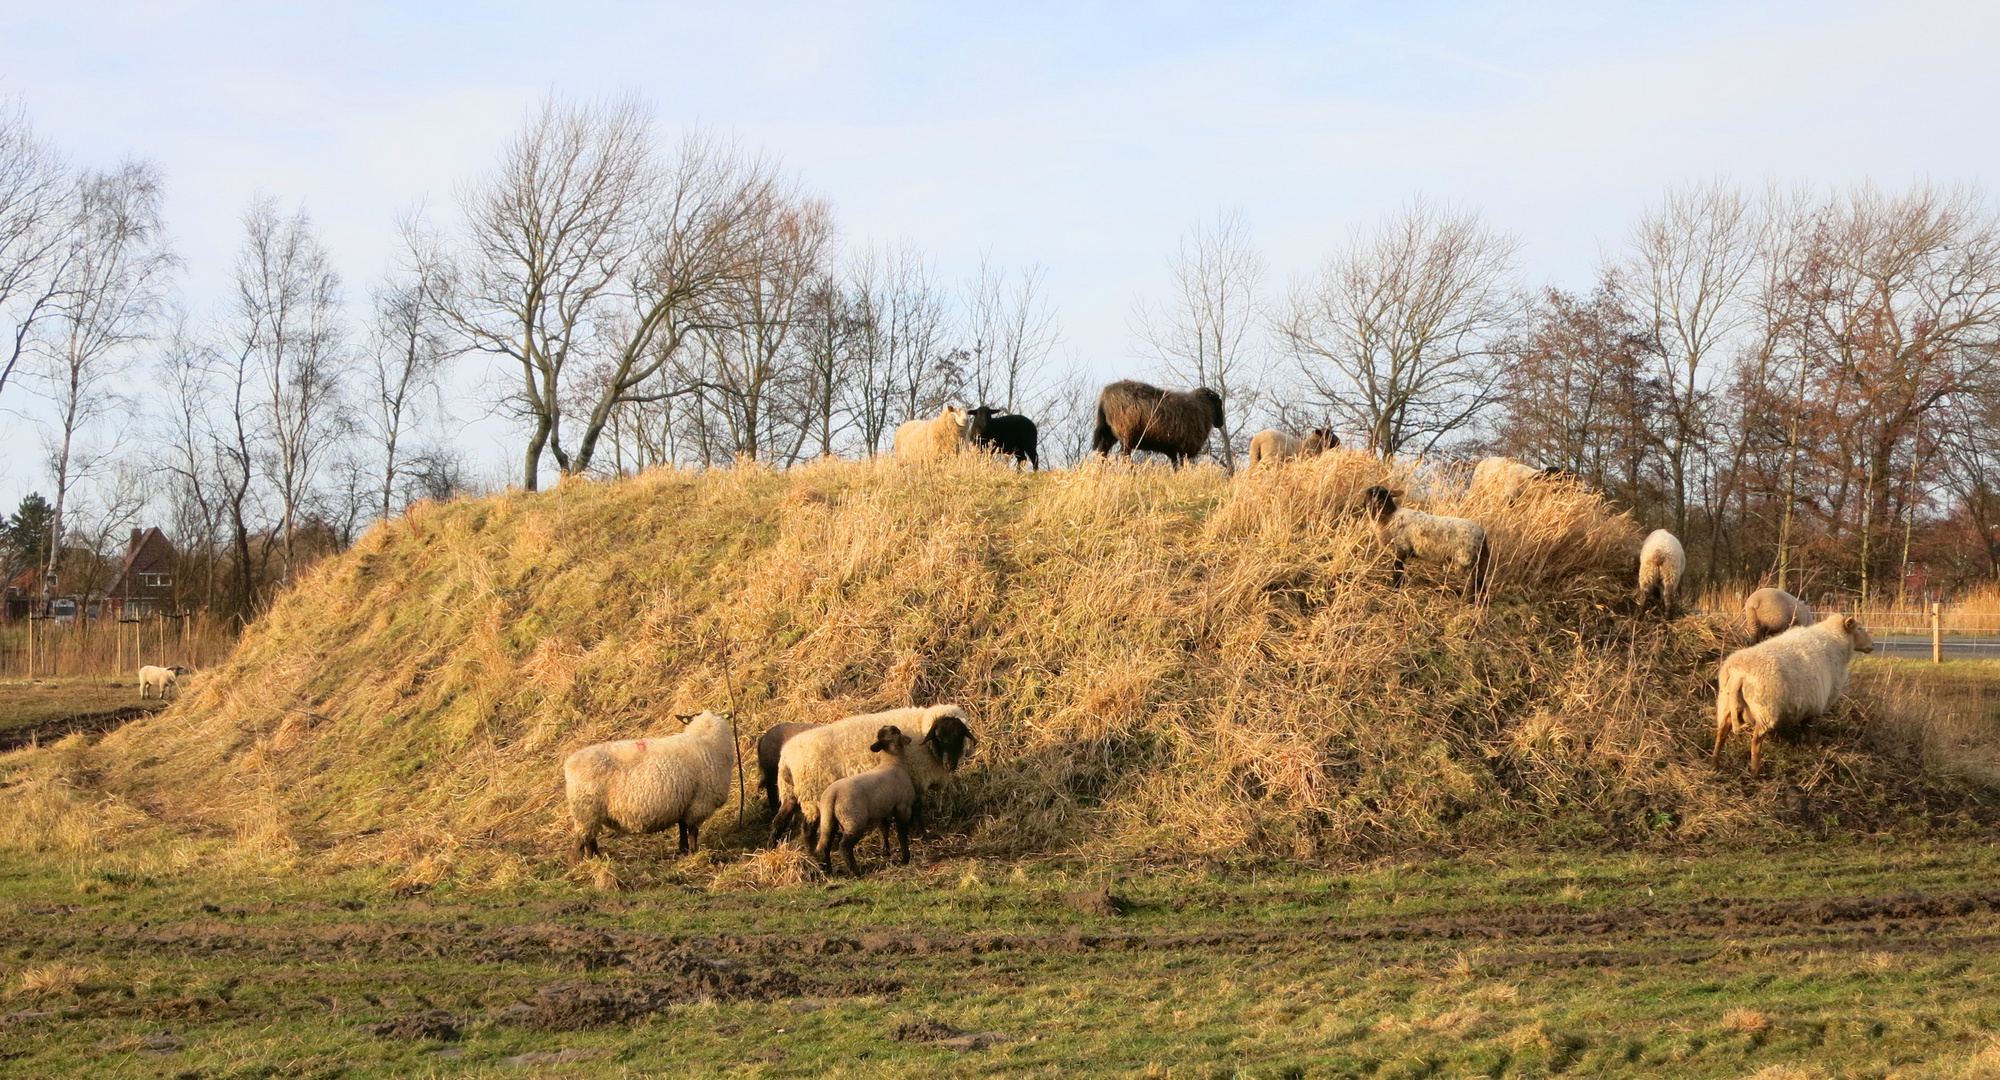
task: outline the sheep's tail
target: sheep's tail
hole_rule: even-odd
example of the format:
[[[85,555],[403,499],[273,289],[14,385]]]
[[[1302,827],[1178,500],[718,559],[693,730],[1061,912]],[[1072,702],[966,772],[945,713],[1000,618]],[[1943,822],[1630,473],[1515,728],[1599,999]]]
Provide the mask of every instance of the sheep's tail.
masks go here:
[[[1093,453],[1107,455],[1118,441],[1109,420],[1101,397],[1096,410],[1096,421],[1093,436]]]
[[[1726,671],[1722,674],[1716,709],[1716,735],[1710,761],[1718,761],[1726,737],[1740,725],[1747,708],[1744,694],[1742,677],[1734,671]]]

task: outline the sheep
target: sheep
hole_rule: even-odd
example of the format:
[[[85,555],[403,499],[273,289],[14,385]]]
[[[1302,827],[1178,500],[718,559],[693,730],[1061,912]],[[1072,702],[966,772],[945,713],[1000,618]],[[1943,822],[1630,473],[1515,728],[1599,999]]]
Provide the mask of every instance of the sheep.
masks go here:
[[[868,748],[882,759],[874,768],[839,779],[827,786],[819,801],[820,826],[817,854],[822,870],[831,874],[831,849],[836,828],[841,832],[841,852],[851,875],[861,876],[854,855],[855,846],[878,825],[882,829],[885,857],[889,849],[892,821],[900,838],[899,864],[909,864],[909,835],[916,808],[917,790],[904,761],[911,739],[892,724],[878,727],[876,739]]]
[[[169,690],[177,690],[177,681],[179,676],[191,673],[190,669],[179,665],[168,667],[147,665],[137,669],[142,701],[153,695],[165,700]]]
[[[1657,605],[1670,620],[1675,615],[1678,588],[1686,567],[1685,551],[1680,541],[1666,529],[1657,529],[1647,536],[1640,550],[1638,571],[1639,611],[1643,612]]]
[[[1252,468],[1265,461],[1283,461],[1301,457],[1312,457],[1339,446],[1339,438],[1327,429],[1314,429],[1303,439],[1275,429],[1264,429],[1252,437],[1249,446],[1249,463]]]
[[[1395,556],[1391,585],[1400,588],[1406,559],[1456,566],[1469,572],[1463,596],[1470,601],[1483,599],[1492,556],[1483,528],[1475,520],[1435,515],[1398,507],[1395,500],[1405,492],[1375,485],[1363,492],[1364,505],[1380,540]]]
[[[760,736],[756,748],[760,777],[760,786],[765,795],[769,809],[775,814],[779,805],[777,776],[780,757],[784,745],[801,732],[817,728],[822,725],[811,723],[788,722],[774,725]]]
[[[832,782],[874,766],[871,747],[881,726],[892,725],[915,734],[916,741],[906,750],[903,760],[920,796],[947,784],[964,756],[967,741],[976,742],[962,708],[942,704],[928,708],[907,708],[851,717],[794,736],[783,748],[778,767],[779,807],[772,823],[771,842],[781,842],[795,823],[802,826],[809,849],[816,844],[820,795]]]
[[[1744,610],[1750,626],[1753,644],[1761,642],[1793,627],[1810,625],[1818,619],[1813,610],[1802,601],[1781,589],[1766,586],[1755,591],[1745,600]]]
[[[599,855],[598,835],[604,828],[620,834],[647,834],[679,824],[679,852],[689,855],[697,851],[700,827],[728,799],[736,750],[734,733],[726,716],[705,710],[701,714],[676,716],[687,726],[680,733],[665,737],[608,742],[589,746],[570,754],[564,765],[566,796],[576,828],[575,853],[579,858]]]
[[[968,411],[967,437],[971,445],[1003,455],[1013,455],[1015,467],[1024,461],[1029,462],[1035,470],[1039,471],[1038,434],[1035,423],[1028,417],[985,406]]]
[[[1203,386],[1191,392],[1166,391],[1141,382],[1126,380],[1109,384],[1100,394],[1093,440],[1093,453],[1107,456],[1114,445],[1120,446],[1122,457],[1129,459],[1134,451],[1151,451],[1165,454],[1177,469],[1184,458],[1200,455],[1205,448],[1211,431],[1224,426],[1223,400],[1215,391]]]
[[[1468,495],[1486,493],[1498,499],[1502,504],[1511,503],[1533,482],[1543,479],[1570,476],[1570,471],[1561,467],[1536,468],[1506,457],[1486,457],[1475,465]]]
[[[967,415],[966,411],[955,406],[948,406],[935,418],[910,420],[900,425],[894,434],[893,453],[897,461],[911,463],[931,461],[957,454],[964,447]]]
[[[1750,775],[1758,774],[1761,740],[1774,729],[1821,715],[1831,708],[1846,688],[1849,664],[1855,652],[1873,653],[1873,640],[1854,617],[1832,612],[1812,625],[1795,627],[1768,640],[1731,653],[1721,664],[1716,711],[1716,739],[1710,762],[1718,762],[1726,738],[1735,730],[1746,729],[1750,742]]]

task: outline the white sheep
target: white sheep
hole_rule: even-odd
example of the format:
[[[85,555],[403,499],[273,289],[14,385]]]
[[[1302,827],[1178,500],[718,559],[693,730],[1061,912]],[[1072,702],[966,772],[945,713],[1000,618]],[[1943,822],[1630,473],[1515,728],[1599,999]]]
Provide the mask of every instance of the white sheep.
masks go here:
[[[598,833],[606,829],[618,834],[646,834],[679,824],[679,851],[691,854],[696,850],[702,825],[728,798],[737,745],[728,718],[710,711],[691,716],[676,716],[687,724],[682,732],[667,737],[615,741],[589,746],[570,755],[564,765],[566,796],[576,828],[575,851],[580,858],[599,854]]]
[[[166,667],[148,665],[138,668],[138,677],[142,700],[154,695],[162,699],[167,698],[169,690],[177,690],[178,677],[190,673],[190,669],[177,665]]]
[[[1818,618],[1811,608],[1788,592],[1774,587],[1764,587],[1747,596],[1743,608],[1750,625],[1753,644],[1777,635],[1795,626],[1811,625]]]
[[[1405,493],[1378,485],[1368,488],[1363,495],[1365,509],[1375,526],[1379,540],[1394,554],[1392,585],[1400,588],[1406,559],[1454,566],[1469,572],[1464,594],[1467,600],[1483,599],[1492,557],[1483,527],[1471,519],[1434,515],[1397,506],[1395,500]]]
[[[1761,740],[1776,728],[1824,714],[1845,691],[1852,654],[1873,652],[1872,639],[1854,618],[1833,612],[1810,626],[1798,626],[1766,641],[1731,653],[1721,664],[1716,711],[1716,738],[1710,761],[1718,761],[1726,738],[1735,730],[1746,729],[1750,742],[1750,770],[1753,777],[1758,771]]]
[[[934,418],[909,420],[896,429],[893,442],[894,457],[897,461],[909,463],[931,461],[959,453],[966,445],[967,411],[951,405]]]
[[[1339,446],[1339,438],[1327,429],[1313,429],[1307,436],[1300,438],[1276,429],[1264,429],[1252,437],[1249,446],[1249,465],[1253,467],[1265,462],[1278,462],[1297,458],[1314,456]]]
[[[1647,536],[1640,550],[1637,580],[1639,593],[1638,608],[1642,612],[1655,605],[1663,610],[1669,619],[1675,615],[1678,589],[1685,572],[1686,558],[1682,543],[1666,529],[1657,529]]]
[[[878,825],[882,831],[885,855],[889,849],[892,821],[902,842],[898,862],[906,866],[910,862],[909,835],[917,804],[917,790],[904,761],[912,740],[893,724],[880,727],[870,750],[878,755],[878,764],[872,769],[839,779],[828,786],[820,798],[818,856],[822,869],[831,874],[830,854],[836,828],[841,832],[841,850],[850,874],[858,877],[861,873],[854,857],[855,846]]]
[[[904,762],[919,796],[947,785],[965,752],[967,740],[975,742],[963,710],[950,704],[923,708],[906,708],[851,717],[797,734],[784,744],[778,767],[779,808],[772,823],[772,842],[781,841],[795,822],[802,825],[809,850],[816,846],[822,793],[834,782],[876,766],[873,746],[881,727],[893,725],[916,738],[904,753]]]
[[[1538,469],[1507,457],[1489,457],[1481,460],[1475,465],[1468,495],[1487,495],[1503,504],[1512,502],[1531,484],[1539,480],[1568,475],[1568,470],[1555,467]]]

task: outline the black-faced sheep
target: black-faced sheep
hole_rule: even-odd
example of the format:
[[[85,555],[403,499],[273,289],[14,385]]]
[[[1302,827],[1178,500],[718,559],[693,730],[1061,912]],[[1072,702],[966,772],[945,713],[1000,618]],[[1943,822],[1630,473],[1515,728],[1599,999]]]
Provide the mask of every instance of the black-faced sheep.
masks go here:
[[[1166,391],[1141,382],[1126,380],[1112,383],[1100,392],[1092,452],[1106,456],[1115,445],[1128,460],[1135,450],[1164,453],[1177,468],[1184,459],[1202,454],[1211,431],[1224,426],[1223,401],[1212,389],[1202,387],[1190,392]]]
[[[967,743],[977,741],[970,730],[964,713],[958,706],[942,705],[925,708],[905,708],[847,718],[794,736],[783,748],[778,769],[779,806],[772,825],[772,842],[781,841],[796,823],[803,827],[808,849],[816,845],[821,794],[835,781],[873,767],[875,760],[870,749],[881,727],[893,725],[917,739],[904,753],[904,764],[916,786],[919,796],[947,785],[966,751]]]
[[[605,830],[622,834],[646,834],[679,825],[679,850],[686,855],[697,850],[700,827],[728,798],[737,745],[727,717],[706,710],[698,715],[677,717],[687,724],[682,732],[667,737],[616,741],[593,745],[572,753],[564,763],[566,795],[576,829],[575,853],[582,858],[599,854],[598,834]]]
[[[1795,626],[1810,625],[1815,622],[1817,617],[1811,608],[1788,592],[1774,587],[1766,587],[1756,590],[1745,599],[1744,610],[1750,626],[1753,644],[1782,633]]]
[[[909,836],[917,802],[917,790],[904,761],[911,739],[892,724],[879,727],[876,738],[869,748],[881,762],[871,769],[839,779],[828,786],[820,798],[817,856],[823,870],[831,873],[830,854],[836,828],[841,834],[840,847],[850,875],[861,876],[854,855],[855,846],[874,828],[881,827],[886,855],[890,844],[890,825],[894,824],[900,840],[899,864],[909,864]]]
[[[1469,519],[1434,515],[1399,507],[1395,500],[1404,494],[1376,484],[1363,492],[1364,506],[1381,542],[1394,554],[1392,584],[1400,588],[1406,559],[1458,567],[1469,573],[1463,595],[1469,601],[1483,600],[1492,558],[1483,527]]]
[[[1647,536],[1640,551],[1637,581],[1639,595],[1638,607],[1641,612],[1657,607],[1670,619],[1676,614],[1678,589],[1685,572],[1686,558],[1682,543],[1666,529],[1657,529]]]
[[[760,779],[760,786],[766,797],[769,809],[775,814],[779,805],[778,784],[778,767],[783,746],[799,733],[822,726],[814,723],[788,722],[772,726],[760,736],[756,748]]]
[[[900,425],[894,434],[893,451],[895,459],[900,462],[914,463],[938,460],[958,453],[964,448],[967,413],[962,409],[949,405],[935,418],[910,420]]]
[[[1775,729],[1826,713],[1847,687],[1849,664],[1855,652],[1872,653],[1872,639],[1853,617],[1833,613],[1811,625],[1796,627],[1768,640],[1731,653],[1721,664],[1716,712],[1716,738],[1710,761],[1718,761],[1727,736],[1743,729],[1750,739],[1750,770],[1753,777],[1758,772],[1761,740]]]
[[[179,665],[168,667],[147,665],[138,668],[138,677],[142,700],[152,696],[156,696],[163,699],[167,697],[170,690],[177,690],[178,677],[190,673],[190,669]]]
[[[1315,428],[1303,439],[1275,429],[1264,429],[1252,437],[1249,446],[1249,466],[1254,467],[1264,462],[1277,462],[1297,458],[1314,456],[1339,446],[1339,438],[1329,430]]]
[[[1486,495],[1503,503],[1512,502],[1530,484],[1540,480],[1572,475],[1568,470],[1555,467],[1539,469],[1505,457],[1487,457],[1475,464],[1469,495]]]
[[[967,438],[972,445],[1004,456],[1011,455],[1017,468],[1021,462],[1029,462],[1035,470],[1039,471],[1038,434],[1035,423],[1027,416],[1007,413],[986,405],[968,411]]]

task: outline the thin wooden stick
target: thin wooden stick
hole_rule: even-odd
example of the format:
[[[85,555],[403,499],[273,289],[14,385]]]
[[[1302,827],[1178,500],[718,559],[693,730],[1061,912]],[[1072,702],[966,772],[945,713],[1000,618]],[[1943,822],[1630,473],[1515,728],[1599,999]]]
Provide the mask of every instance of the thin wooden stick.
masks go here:
[[[726,629],[718,617],[717,625],[722,647],[722,664],[730,707],[730,720],[733,742],[735,746],[739,793],[738,822],[742,821],[745,811],[745,777],[740,734],[737,728],[737,699],[733,685],[733,676],[730,670],[730,646]]]

